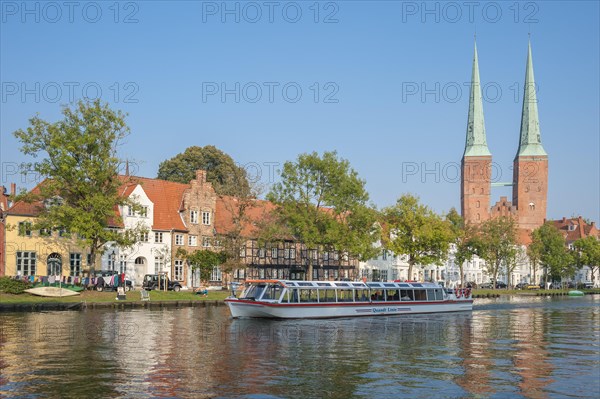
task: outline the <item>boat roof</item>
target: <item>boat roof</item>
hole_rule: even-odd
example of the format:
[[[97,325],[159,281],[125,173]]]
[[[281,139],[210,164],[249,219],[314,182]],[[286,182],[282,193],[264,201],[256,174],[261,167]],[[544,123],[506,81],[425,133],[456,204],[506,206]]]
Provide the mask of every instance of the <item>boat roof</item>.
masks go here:
[[[424,288],[443,288],[439,284],[431,282],[364,282],[360,281],[356,282],[350,281],[308,281],[286,280],[269,279],[267,280],[246,280],[246,283],[274,283],[279,284],[285,287],[300,288],[337,288],[390,289]]]

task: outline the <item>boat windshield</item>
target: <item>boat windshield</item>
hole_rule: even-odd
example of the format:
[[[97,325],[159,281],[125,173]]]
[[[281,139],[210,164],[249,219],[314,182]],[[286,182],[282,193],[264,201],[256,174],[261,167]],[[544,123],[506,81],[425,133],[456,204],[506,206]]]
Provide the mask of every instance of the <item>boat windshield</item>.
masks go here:
[[[253,284],[248,287],[244,292],[241,297],[241,299],[259,299],[263,292],[266,286],[266,284],[262,283],[258,284]]]

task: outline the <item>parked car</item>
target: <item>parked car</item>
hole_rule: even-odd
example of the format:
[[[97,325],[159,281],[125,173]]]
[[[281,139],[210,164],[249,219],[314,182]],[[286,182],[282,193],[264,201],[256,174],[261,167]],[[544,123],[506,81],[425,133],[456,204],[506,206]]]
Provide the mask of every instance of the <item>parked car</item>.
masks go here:
[[[107,291],[116,291],[118,286],[119,286],[118,277],[119,274],[118,271],[110,270],[104,270],[96,272],[97,282],[95,288],[98,292]],[[131,280],[125,278],[125,290],[129,291],[133,289],[133,284]],[[111,278],[114,274],[116,280],[111,286],[110,282]]]
[[[142,285],[142,289],[149,290],[161,290],[165,289],[174,291],[179,292],[182,287],[180,283],[176,281],[171,281],[166,275],[162,274],[145,274]]]
[[[583,283],[583,288],[586,289],[590,289],[594,288],[594,283],[590,281],[588,281]]]
[[[496,284],[496,289],[502,289],[507,288],[507,284],[501,281],[497,281]]]
[[[491,289],[492,287],[492,283],[490,282],[486,283],[484,283],[479,285],[479,288],[482,289]]]
[[[515,285],[515,289],[528,289],[529,285],[529,283],[522,282],[520,283],[519,283]]]

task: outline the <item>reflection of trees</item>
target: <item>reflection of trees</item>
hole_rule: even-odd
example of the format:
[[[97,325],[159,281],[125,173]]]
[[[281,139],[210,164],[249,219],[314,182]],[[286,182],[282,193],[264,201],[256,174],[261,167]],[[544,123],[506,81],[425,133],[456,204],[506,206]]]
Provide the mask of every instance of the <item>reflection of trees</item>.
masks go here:
[[[455,379],[455,382],[466,391],[472,394],[478,395],[489,394],[493,392],[490,375],[493,368],[493,362],[490,355],[490,341],[486,333],[491,331],[480,323],[475,323],[470,319],[466,324],[461,326],[460,337],[459,343],[460,347],[459,355],[462,360],[460,362],[463,368],[463,373]]]

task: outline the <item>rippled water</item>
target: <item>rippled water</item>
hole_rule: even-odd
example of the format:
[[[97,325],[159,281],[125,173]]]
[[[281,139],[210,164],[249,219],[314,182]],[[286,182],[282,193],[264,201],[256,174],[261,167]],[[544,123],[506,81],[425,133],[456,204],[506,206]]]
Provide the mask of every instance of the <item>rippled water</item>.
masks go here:
[[[0,314],[0,397],[151,397],[338,398],[521,397],[534,398],[557,397],[600,397],[600,295],[580,298],[529,298],[519,297],[476,300],[473,313],[357,318],[351,319],[273,321],[267,320],[231,320],[226,307],[190,308],[170,310],[100,311]]]

